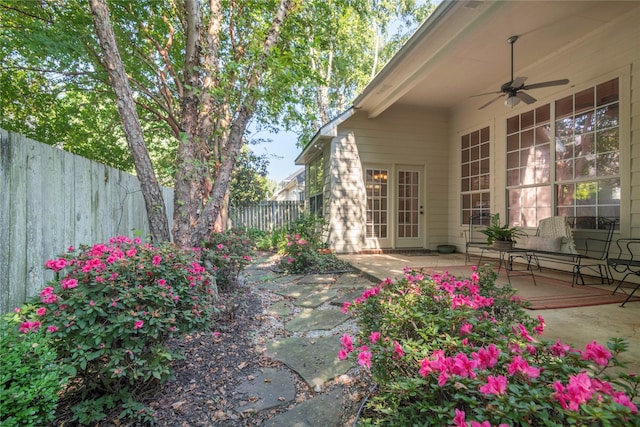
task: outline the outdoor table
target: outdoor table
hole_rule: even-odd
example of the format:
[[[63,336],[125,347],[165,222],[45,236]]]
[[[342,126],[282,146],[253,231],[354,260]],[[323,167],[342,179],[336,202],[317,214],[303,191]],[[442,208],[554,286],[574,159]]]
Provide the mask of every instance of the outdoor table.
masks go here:
[[[510,247],[496,247],[489,245],[482,247],[480,258],[478,262],[478,266],[482,265],[482,261],[485,250],[499,253],[498,260],[498,275],[502,267],[504,266],[507,276],[509,284],[511,285],[511,276],[521,276],[528,275],[532,278],[534,285],[536,285],[535,276],[531,267],[531,259],[533,255],[530,250],[522,248]],[[518,258],[523,258],[526,262],[523,269],[514,269],[514,260]]]

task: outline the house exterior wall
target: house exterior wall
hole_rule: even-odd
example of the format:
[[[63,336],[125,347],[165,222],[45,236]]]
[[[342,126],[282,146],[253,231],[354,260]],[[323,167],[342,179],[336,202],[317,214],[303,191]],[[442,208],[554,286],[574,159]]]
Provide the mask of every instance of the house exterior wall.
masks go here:
[[[393,174],[401,166],[416,166],[422,169],[421,177],[423,203],[422,228],[422,247],[435,249],[438,244],[448,243],[446,229],[448,213],[448,118],[444,112],[417,109],[409,106],[394,106],[375,119],[368,119],[363,113],[357,113],[340,126],[338,134],[330,143],[330,171],[329,181],[330,195],[327,216],[331,224],[330,243],[336,252],[356,252],[366,249],[377,249],[383,247],[396,247],[393,223],[396,219],[394,213],[394,204],[390,201],[389,232],[391,236],[390,242],[382,245],[375,239],[365,239],[366,202],[364,180],[364,169],[369,165],[388,167]]]
[[[490,125],[493,142],[491,154],[491,211],[500,213],[504,219],[506,212],[506,119],[555,100],[616,77],[620,78],[620,134],[621,206],[620,231],[613,237],[640,237],[640,41],[640,10],[633,13],[627,15],[623,19],[596,30],[588,36],[570,46],[559,47],[558,51],[526,70],[517,71],[516,74],[529,76],[529,83],[565,78],[569,78],[571,84],[564,86],[533,90],[529,93],[540,101],[530,106],[523,103],[511,109],[499,101],[482,110],[469,107],[464,104],[452,111],[449,131],[448,150],[449,165],[448,176],[448,187],[454,189],[448,196],[449,213],[447,224],[442,227],[449,230],[448,239],[459,246],[464,244],[463,232],[466,227],[461,224],[459,187],[460,183],[460,135]]]

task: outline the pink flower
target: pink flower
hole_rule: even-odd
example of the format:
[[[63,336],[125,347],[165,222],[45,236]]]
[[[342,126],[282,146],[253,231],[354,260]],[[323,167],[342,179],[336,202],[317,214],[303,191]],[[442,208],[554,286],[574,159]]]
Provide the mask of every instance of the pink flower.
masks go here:
[[[161,287],[166,285],[166,280],[164,279],[159,279],[157,282],[160,287],[161,285]]]
[[[134,257],[137,253],[137,252],[135,248],[132,248],[126,251],[126,256],[132,258],[130,257]],[[153,264],[153,259],[152,262]]]
[[[486,349],[480,348],[477,353],[472,353],[472,358],[478,361],[478,367],[481,369],[486,369],[491,368],[497,364],[500,351],[494,344],[490,344]]]
[[[27,321],[22,323],[19,329],[21,333],[25,334],[29,332],[36,332],[42,323],[39,321]]]
[[[368,347],[364,346],[363,346],[359,348],[361,350],[358,356],[358,364],[361,366],[366,366],[367,368],[371,368],[371,360],[372,354],[368,349]]]
[[[561,357],[566,356],[564,355],[572,350],[570,346],[565,344],[562,344],[560,340],[558,339],[555,344],[550,347],[551,353],[555,356]]]
[[[161,263],[162,259],[163,258],[155,254],[152,259],[152,264],[155,266],[159,265]]]
[[[463,411],[461,411],[456,408],[455,411],[455,416],[453,420],[454,426],[452,427],[466,427],[468,426],[465,420],[466,420],[466,413]]]
[[[353,341],[351,337],[347,334],[346,333],[341,337],[340,341],[343,348],[348,352],[354,351],[353,350]]]
[[[64,268],[66,268],[65,267],[67,263],[65,259],[63,258],[59,258],[56,260],[50,260],[46,261],[45,266],[48,269],[50,269],[56,272]]]
[[[472,378],[472,379],[476,377],[474,370],[478,365],[477,361],[468,358],[465,353],[458,353],[455,357],[453,362],[452,373],[459,376],[466,378]]]
[[[371,343],[375,344],[380,338],[380,332],[372,332],[369,337]]]
[[[90,300],[89,303],[90,306],[93,307],[95,306],[95,302],[92,300]]]
[[[52,333],[59,330],[60,329],[56,326],[50,325],[47,329],[49,333]]]
[[[36,314],[39,316],[44,316],[46,313],[47,309],[45,307],[41,307],[36,310]]]
[[[140,329],[144,326],[144,322],[142,320],[139,320],[135,321],[133,329],[136,330]]]
[[[538,325],[534,327],[534,331],[535,331],[537,335],[542,335],[544,331],[545,327],[545,322],[542,316],[537,316],[538,321],[539,321]]]
[[[213,333],[213,337],[216,339],[218,339],[220,336],[220,332],[217,331]]]
[[[46,304],[51,304],[56,302],[57,300],[57,295],[54,294],[54,288],[52,287],[46,287],[41,291],[40,295],[41,297],[41,301]]]
[[[351,303],[349,302],[344,302],[343,306],[342,307],[342,313],[347,314],[351,305]]]
[[[611,359],[612,355],[608,350],[596,343],[596,341],[592,341],[592,342],[585,345],[585,351],[581,357],[586,360],[590,360],[597,364],[601,366],[607,366],[610,359]]]
[[[398,342],[394,340],[394,354],[395,352],[394,358],[401,358],[404,354],[404,352],[401,346]]]
[[[592,397],[593,393],[591,386],[591,381],[588,375],[583,372],[569,377],[569,383],[566,388],[567,392],[566,395],[569,401],[569,409],[575,411],[579,410],[579,405],[587,402]]]
[[[513,330],[515,334],[519,335],[527,341],[529,342],[533,342],[534,341],[532,337],[530,335],[527,330],[522,324],[518,323],[517,328],[513,326]]]
[[[530,378],[537,378],[540,374],[540,369],[530,366],[527,361],[520,356],[514,356],[512,363],[508,367],[508,374],[513,375],[519,373],[523,374]]]
[[[61,282],[62,289],[70,289],[74,288],[78,286],[78,283],[77,279],[64,278]]]
[[[464,323],[460,328],[460,334],[462,335],[466,335],[470,334],[473,328],[473,325],[469,323]]]
[[[613,394],[613,398],[616,403],[620,404],[629,408],[634,415],[638,414],[638,410],[636,406],[634,404],[624,392],[616,392]]]
[[[490,394],[501,395],[506,392],[507,384],[507,378],[502,375],[498,376],[489,376],[487,379],[487,384],[480,387],[479,391],[486,395]]]
[[[348,353],[343,349],[342,349],[338,352],[338,356],[339,360],[343,360],[347,359],[348,355]]]
[[[224,247],[225,246],[221,243],[216,246],[218,250],[222,250]]]
[[[482,423],[475,421],[471,421],[470,426],[473,427],[492,427],[489,421],[483,421]]]

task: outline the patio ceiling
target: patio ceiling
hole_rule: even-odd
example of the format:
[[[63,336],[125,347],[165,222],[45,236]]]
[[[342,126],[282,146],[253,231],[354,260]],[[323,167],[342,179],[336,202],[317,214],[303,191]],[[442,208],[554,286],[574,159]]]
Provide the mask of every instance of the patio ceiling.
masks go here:
[[[616,20],[625,15],[629,10],[640,7],[639,1],[443,1],[435,12],[366,88],[354,102],[354,107],[366,111],[370,117],[376,117],[393,104],[400,104],[449,109],[463,103],[469,103],[476,108],[491,99],[491,95],[470,99],[469,95],[497,91],[503,83],[510,81],[510,47],[506,40],[513,35],[519,36],[514,49],[514,76],[528,76],[527,84],[572,77],[565,72],[541,76],[528,71],[537,64],[567,52],[571,47],[598,27]],[[558,88],[536,89],[534,96],[540,97]]]

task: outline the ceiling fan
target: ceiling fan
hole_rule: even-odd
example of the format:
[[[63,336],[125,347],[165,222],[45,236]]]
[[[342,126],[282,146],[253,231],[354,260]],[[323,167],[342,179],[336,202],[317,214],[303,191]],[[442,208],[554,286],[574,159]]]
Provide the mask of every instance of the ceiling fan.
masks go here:
[[[506,106],[512,107],[516,105],[521,101],[531,105],[537,100],[523,91],[533,89],[562,85],[569,83],[569,79],[564,79],[524,85],[527,77],[520,77],[514,78],[514,43],[518,40],[518,36],[515,35],[508,38],[507,41],[511,46],[511,80],[503,84],[498,92],[490,92],[471,96],[475,97],[493,94],[499,94],[498,96],[480,107],[479,110],[484,108],[506,95],[508,95],[504,102]]]

